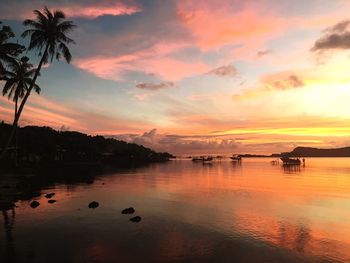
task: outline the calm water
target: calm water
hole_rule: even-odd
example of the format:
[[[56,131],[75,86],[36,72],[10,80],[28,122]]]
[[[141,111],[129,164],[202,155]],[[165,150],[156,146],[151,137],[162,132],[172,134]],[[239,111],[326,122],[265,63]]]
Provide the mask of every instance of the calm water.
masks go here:
[[[0,221],[0,262],[350,262],[350,158],[316,159],[308,158],[305,166],[298,169],[284,169],[270,164],[271,159],[245,159],[240,166],[228,160],[205,165],[185,160],[153,165],[141,169],[120,171],[114,174],[101,175],[91,184],[57,185],[41,190],[42,195],[54,191],[57,203],[49,204],[44,196],[35,199],[42,204],[35,209],[30,208],[29,201],[19,201],[16,208],[2,213]],[[122,215],[121,210],[132,205],[143,220],[139,223],[129,222],[130,215]],[[95,209],[88,209],[88,203],[97,200],[101,205]]]

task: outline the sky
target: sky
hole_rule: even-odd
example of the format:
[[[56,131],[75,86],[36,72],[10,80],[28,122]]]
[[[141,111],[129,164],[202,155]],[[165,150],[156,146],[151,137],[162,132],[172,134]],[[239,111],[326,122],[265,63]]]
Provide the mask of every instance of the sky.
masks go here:
[[[132,0],[128,1],[106,0],[51,1],[28,0],[24,1],[0,0],[0,20],[13,28],[17,37],[14,41],[27,45],[29,40],[18,37],[24,29],[22,21],[27,18],[34,18],[33,9],[41,9],[45,6],[52,10],[62,10],[78,26],[70,35],[77,43],[69,47],[74,58],[70,64],[60,61],[45,65],[38,82],[42,90],[41,95],[31,94],[19,125],[36,125],[49,126],[59,130],[76,130],[93,135],[98,134],[144,145],[159,151],[167,151],[177,155],[194,154],[223,154],[244,153],[263,154],[278,153],[291,150],[298,145],[324,148],[350,146],[350,0],[258,0],[220,0],[177,0]],[[4,97],[0,97],[0,120],[11,121],[14,106]],[[38,63],[38,52],[27,52],[34,64]]]

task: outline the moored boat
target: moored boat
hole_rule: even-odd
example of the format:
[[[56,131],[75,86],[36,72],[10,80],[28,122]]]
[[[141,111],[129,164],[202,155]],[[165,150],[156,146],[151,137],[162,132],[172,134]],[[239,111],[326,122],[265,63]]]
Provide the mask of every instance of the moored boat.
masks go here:
[[[214,159],[212,158],[214,157],[208,156],[204,158],[203,161],[204,162],[210,162]]]
[[[192,157],[192,161],[195,162],[211,162],[213,159],[213,157],[209,156],[202,156],[198,157]]]
[[[238,155],[234,155],[229,158],[232,159],[234,161],[241,161],[242,159],[242,157]]]
[[[298,158],[297,158],[282,157],[280,158],[282,161],[284,166],[285,165],[299,165],[301,164],[301,160]]]

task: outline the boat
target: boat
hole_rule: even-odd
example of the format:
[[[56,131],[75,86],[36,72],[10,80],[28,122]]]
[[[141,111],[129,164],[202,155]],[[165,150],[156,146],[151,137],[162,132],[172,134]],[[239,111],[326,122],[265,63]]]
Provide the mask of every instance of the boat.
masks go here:
[[[213,157],[209,156],[207,158],[206,156],[203,160],[203,162],[211,162],[213,159]]]
[[[213,159],[213,157],[209,156],[202,156],[198,157],[192,157],[192,161],[195,162],[211,162]]]
[[[235,155],[230,157],[233,161],[241,161],[242,159],[242,157],[238,155]]]
[[[285,165],[301,165],[301,160],[298,158],[297,158],[282,157],[280,158],[282,161],[284,166]]]

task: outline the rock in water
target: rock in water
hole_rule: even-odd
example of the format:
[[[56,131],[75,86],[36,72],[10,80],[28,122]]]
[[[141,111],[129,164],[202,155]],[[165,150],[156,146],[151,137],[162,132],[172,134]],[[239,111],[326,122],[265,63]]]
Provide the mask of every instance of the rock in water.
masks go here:
[[[49,202],[48,203],[52,204],[56,202],[58,200],[51,199],[47,201]]]
[[[133,207],[128,207],[130,208],[123,209],[121,213],[124,214],[133,214],[135,211]]]
[[[97,208],[99,205],[99,203],[95,201],[91,202],[88,206],[90,208]]]
[[[49,193],[44,196],[49,199],[50,198],[51,198],[56,194],[54,193]]]
[[[135,222],[137,223],[141,221],[142,218],[140,216],[137,216],[130,218],[130,221]]]
[[[32,201],[30,204],[31,208],[35,208],[39,206],[40,204],[40,203],[36,201]]]

